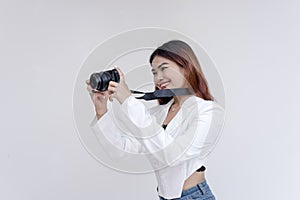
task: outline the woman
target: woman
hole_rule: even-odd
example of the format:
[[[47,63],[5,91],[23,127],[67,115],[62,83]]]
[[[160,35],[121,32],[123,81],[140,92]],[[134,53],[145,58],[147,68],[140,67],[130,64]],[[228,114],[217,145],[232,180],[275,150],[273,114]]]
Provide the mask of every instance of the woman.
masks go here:
[[[154,156],[148,159],[153,163],[158,183],[157,191],[161,200],[168,199],[216,199],[205,180],[205,162],[207,157],[214,145],[222,125],[223,114],[223,110],[214,100],[209,90],[208,85],[195,54],[189,45],[182,41],[176,40],[172,40],[157,48],[150,57],[150,62],[152,69],[153,77],[156,90],[172,89],[177,88],[188,88],[189,93],[185,95],[168,98],[158,99],[159,104],[153,108],[148,109],[138,100],[133,97],[125,82],[124,76],[120,68],[116,68],[120,76],[120,83],[110,81],[107,92],[93,93],[88,80],[87,82],[89,91],[95,107],[97,122],[93,125],[98,127],[102,133],[106,135],[124,150],[132,152],[149,152]],[[107,108],[107,99],[113,100],[115,97],[121,105],[122,111],[135,128],[127,128],[132,132],[136,139],[129,138],[113,123],[111,111]],[[123,123],[121,119],[119,123]]]

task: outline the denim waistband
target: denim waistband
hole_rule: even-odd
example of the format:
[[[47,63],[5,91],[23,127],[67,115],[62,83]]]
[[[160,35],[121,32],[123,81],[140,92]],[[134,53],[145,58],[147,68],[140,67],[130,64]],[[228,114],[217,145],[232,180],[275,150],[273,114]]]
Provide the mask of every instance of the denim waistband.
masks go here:
[[[209,186],[207,184],[206,180],[203,181],[195,186],[186,190],[183,190],[181,194],[181,196],[182,197],[178,198],[175,199],[179,199],[189,195],[199,190],[202,194],[204,194],[209,190]],[[169,200],[162,197],[159,198],[162,200]]]

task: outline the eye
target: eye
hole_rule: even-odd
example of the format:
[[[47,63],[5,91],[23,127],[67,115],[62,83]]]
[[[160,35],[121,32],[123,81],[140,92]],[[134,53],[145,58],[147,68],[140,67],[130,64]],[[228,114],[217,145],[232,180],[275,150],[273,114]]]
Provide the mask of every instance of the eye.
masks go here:
[[[152,73],[154,76],[157,75],[157,74],[158,73],[153,71]]]
[[[164,66],[162,67],[161,68],[162,72],[163,71],[169,67]]]

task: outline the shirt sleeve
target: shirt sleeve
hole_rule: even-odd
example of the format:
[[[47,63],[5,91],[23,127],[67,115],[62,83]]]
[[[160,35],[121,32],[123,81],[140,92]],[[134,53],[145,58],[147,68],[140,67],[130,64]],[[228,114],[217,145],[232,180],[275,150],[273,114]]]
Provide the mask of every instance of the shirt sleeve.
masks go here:
[[[128,127],[126,126],[122,127],[115,116],[116,116],[111,108],[109,108],[107,112],[98,120],[97,121],[96,116],[92,121],[90,125],[91,128],[93,132],[96,136],[98,140],[101,145],[106,147],[106,151],[109,153],[110,152],[114,152],[116,151],[111,151],[109,150],[114,150],[114,148],[118,148],[119,150],[119,155],[117,156],[124,156],[125,152],[130,153],[141,153],[145,151],[143,147],[137,138],[131,137],[128,132],[129,132]],[[120,116],[123,113],[119,113]],[[112,156],[116,158],[116,155]],[[124,152],[124,154],[121,153]],[[118,118],[120,117],[119,115]]]

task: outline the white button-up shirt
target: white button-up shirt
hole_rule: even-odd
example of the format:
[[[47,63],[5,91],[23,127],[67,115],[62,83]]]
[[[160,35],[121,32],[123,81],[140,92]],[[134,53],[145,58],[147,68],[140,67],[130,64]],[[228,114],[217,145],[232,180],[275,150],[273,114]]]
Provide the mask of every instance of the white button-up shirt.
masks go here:
[[[158,184],[158,191],[159,195],[167,199],[178,198],[180,197],[185,180],[200,167],[205,164],[206,159],[218,140],[224,123],[224,111],[222,107],[214,101],[209,101],[193,96],[186,99],[182,104],[180,109],[164,130],[162,127],[163,122],[167,115],[169,109],[174,100],[173,99],[165,105],[158,105],[149,109],[141,101],[136,99],[131,95],[117,108],[109,108],[107,113],[98,120],[94,120],[91,125],[94,132],[100,141],[103,140],[103,136],[122,151],[132,153],[140,153],[146,155],[154,169]]]

